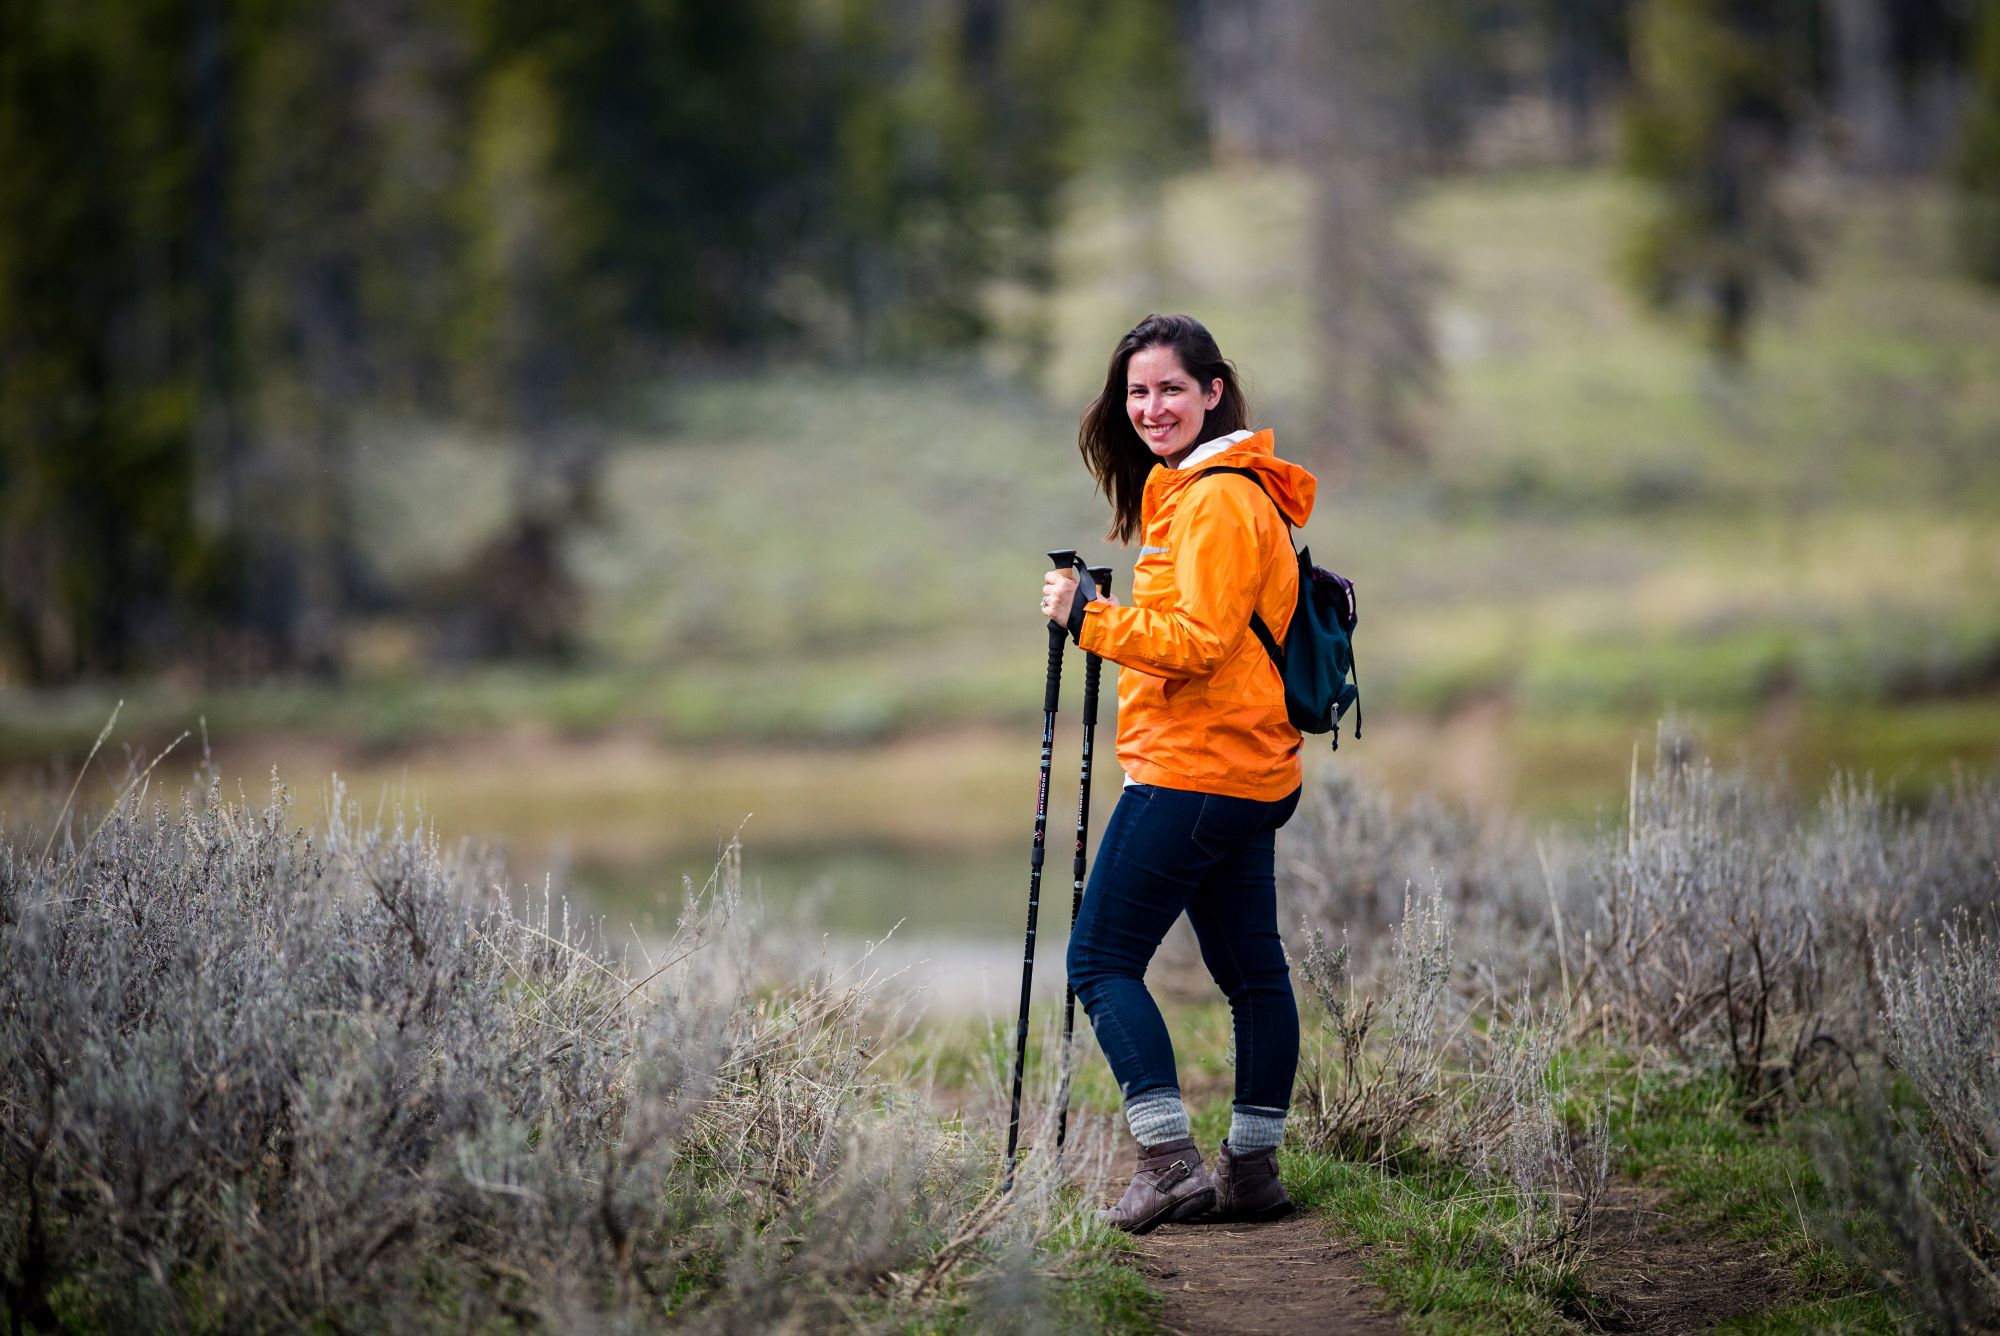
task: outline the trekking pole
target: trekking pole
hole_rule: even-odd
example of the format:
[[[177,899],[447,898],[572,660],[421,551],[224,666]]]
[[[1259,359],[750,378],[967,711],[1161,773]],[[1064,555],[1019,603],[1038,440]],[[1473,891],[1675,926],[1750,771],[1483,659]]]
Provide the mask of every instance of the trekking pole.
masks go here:
[[[1051,619],[1048,624],[1048,652],[1045,684],[1044,719],[1037,800],[1032,851],[1023,966],[1003,1192],[1011,1191],[1018,1148],[1021,1100],[1028,1035],[1032,979],[1035,951],[1041,875],[1044,861],[1048,798],[1056,710],[1058,706],[1062,655],[1067,628]],[[1076,562],[1076,553],[1062,549],[1046,554],[1055,568],[1066,569]]]
[[[1073,870],[1073,891],[1070,927],[1073,936],[1084,892],[1090,803],[1093,772],[1094,734],[1097,715],[1102,659],[1094,653],[1087,653],[1082,713],[1083,735],[1080,771],[1080,785]],[[1064,1146],[1072,1075],[1072,1045],[1076,996],[1073,983],[1066,985],[1055,1149],[1059,1160]],[[1109,596],[1113,573],[1111,567],[1087,567],[1093,595]]]

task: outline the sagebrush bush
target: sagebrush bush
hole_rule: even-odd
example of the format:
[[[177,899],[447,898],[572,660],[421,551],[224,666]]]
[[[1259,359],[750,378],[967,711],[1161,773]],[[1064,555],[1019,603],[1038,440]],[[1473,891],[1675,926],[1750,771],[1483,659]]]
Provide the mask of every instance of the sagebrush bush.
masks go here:
[[[1775,1083],[1793,1079],[1800,1060],[1821,1050],[1825,936],[1818,901],[1801,894],[1801,880],[1788,874],[1785,815],[1741,775],[1720,773],[1664,737],[1651,772],[1634,777],[1624,830],[1604,845],[1586,873],[1593,894],[1581,951],[1578,1006],[1613,1033],[1663,1045],[1684,1061],[1702,1058],[1727,1046],[1746,1097],[1760,1100]]]
[[[1485,1179],[1510,1185],[1518,1214],[1505,1244],[1505,1260],[1510,1274],[1536,1273],[1546,1289],[1556,1289],[1578,1273],[1591,1255],[1593,1221],[1609,1180],[1610,1144],[1607,1109],[1598,1108],[1593,1122],[1574,1122],[1564,1113],[1571,1094],[1555,1063],[1561,1032],[1561,1021],[1551,1013],[1523,1007],[1497,1028],[1484,1064],[1472,1071],[1467,1098],[1445,1141]]]
[[[999,1283],[1052,1229],[1072,1229],[1048,1168],[1033,1160],[1010,1198],[993,1193],[991,1152],[872,1076],[867,983],[757,986],[730,855],[667,939],[619,956],[550,894],[525,916],[509,906],[498,867],[442,852],[425,831],[363,822],[338,796],[318,831],[303,830],[283,789],[256,811],[209,788],[171,809],[122,801],[90,829],[0,843],[0,1291],[14,1325],[201,1329],[654,1326],[674,1319],[729,1331],[903,1322],[969,1277],[954,1305],[1000,1286],[1017,1303],[1023,1283]]]
[[[1435,885],[1424,898],[1406,897],[1404,912],[1394,932],[1391,959],[1378,994],[1363,993],[1351,975],[1349,945],[1328,948],[1322,928],[1310,929],[1300,971],[1315,1007],[1302,1031],[1300,1071],[1295,1089],[1301,1135],[1315,1148],[1362,1160],[1384,1160],[1429,1126],[1444,1095],[1443,1064],[1447,1043],[1447,1006],[1453,958],[1450,931],[1442,909],[1442,889]]]
[[[1663,1049],[1688,1065],[1725,1064],[1753,1111],[1794,1103],[1874,1049],[1881,1000],[1873,962],[1878,943],[2000,894],[2000,781],[1959,776],[1914,813],[1896,807],[1868,781],[1837,775],[1814,811],[1803,814],[1738,771],[1718,771],[1688,738],[1663,725],[1650,766],[1635,769],[1623,823],[1597,837],[1553,834],[1532,840],[1504,820],[1474,818],[1429,800],[1399,806],[1341,771],[1310,786],[1281,847],[1285,893],[1305,923],[1345,932],[1364,975],[1389,966],[1395,906],[1409,885],[1437,885],[1469,972],[1459,987],[1477,993],[1557,993],[1566,1001],[1570,1037],[1590,1032]]]
[[[1672,726],[1662,726],[1650,767],[1634,769],[1625,820],[1609,832],[1528,839],[1508,823],[1474,819],[1429,801],[1400,806],[1339,773],[1310,789],[1282,848],[1286,892],[1303,913],[1291,947],[1307,996],[1297,1124],[1307,1144],[1381,1162],[1403,1149],[1461,1166],[1513,1194],[1510,1233],[1485,1242],[1505,1249],[1508,1268],[1574,1273],[1588,1251],[1590,1219],[1608,1175],[1607,1122],[1569,1119],[1554,1057],[1563,1043],[1599,1036],[1691,1072],[1717,1067],[1732,1076],[1743,1113],[1754,1118],[1850,1096],[1885,1057],[1916,1087],[1924,1130],[1886,1133],[1846,1176],[1905,1246],[1881,1266],[1902,1276],[1936,1274],[1927,1291],[1960,1301],[1975,1280],[1991,1285],[2000,1218],[1992,1165],[1999,1152],[2000,959],[1953,928],[1927,966],[1888,944],[2000,902],[2000,780],[1958,776],[1914,812],[1894,806],[1870,782],[1837,775],[1814,810],[1801,812],[1738,772],[1716,770]],[[1405,906],[1400,919],[1386,908],[1391,891]]]
[[[1919,816],[1896,810],[1868,783],[1837,775],[1812,818],[1803,819],[1737,774],[1721,774],[1664,731],[1652,770],[1635,778],[1625,828],[1587,862],[1592,897],[1581,945],[1585,964],[1576,1002],[1583,1018],[1624,1037],[1661,1044],[1689,1061],[1726,1060],[1751,1111],[1797,1102],[1830,1074],[1846,1071],[1877,1043],[1875,951],[1889,937],[1993,896],[2000,835],[2000,783],[1959,780],[1937,791]]]
[[[1985,922],[1956,915],[1935,932],[1918,932],[1879,950],[1878,967],[1884,999],[1883,1040],[1891,1066],[1914,1093],[1914,1102],[1878,1098],[1867,1107],[1859,1136],[1822,1141],[1820,1163],[1846,1195],[1867,1205],[1883,1227],[1879,1234],[1849,1233],[1849,1242],[1909,1304],[1946,1332],[2000,1329],[2000,940],[1990,908]]]
[[[1285,902],[1302,922],[1339,925],[1357,943],[1363,973],[1376,963],[1373,943],[1387,943],[1401,918],[1410,886],[1437,886],[1453,932],[1483,962],[1497,957],[1507,978],[1528,982],[1547,958],[1548,919],[1543,876],[1533,844],[1513,824],[1496,817],[1478,817],[1425,795],[1402,805],[1348,771],[1334,768],[1307,785],[1296,814],[1279,839],[1279,872]]]
[[[1300,967],[1308,996],[1296,1093],[1298,1138],[1311,1149],[1388,1168],[1411,1157],[1465,1169],[1483,1202],[1464,1244],[1492,1257],[1505,1272],[1547,1292],[1571,1283],[1588,1256],[1592,1216],[1609,1177],[1609,1140],[1602,1114],[1591,1126],[1574,1127],[1563,1113],[1570,1093],[1555,1062],[1563,1027],[1560,1016],[1522,1000],[1483,1029],[1472,1024],[1470,1009],[1452,993],[1455,955],[1440,882],[1422,896],[1406,894],[1403,914],[1390,933],[1389,958],[1370,989],[1354,979],[1346,942],[1330,949],[1323,928],[1309,927]]]

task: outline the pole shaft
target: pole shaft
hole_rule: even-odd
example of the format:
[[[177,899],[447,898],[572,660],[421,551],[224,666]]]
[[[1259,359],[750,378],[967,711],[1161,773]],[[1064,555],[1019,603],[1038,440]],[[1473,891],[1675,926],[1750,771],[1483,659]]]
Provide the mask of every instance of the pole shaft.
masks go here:
[[[1048,800],[1054,736],[1055,717],[1059,696],[1061,665],[1066,630],[1051,621],[1045,689],[1044,722],[1031,862],[1030,880],[1011,1105],[1003,1191],[1011,1191],[1019,1143],[1020,1115],[1027,1047],[1041,877],[1045,858]]]
[[[1094,735],[1097,718],[1102,659],[1094,653],[1086,655],[1084,696],[1082,712],[1083,736],[1080,769],[1080,785],[1073,868],[1072,911],[1069,925],[1073,936],[1085,887],[1087,846],[1094,752]],[[1072,1047],[1076,998],[1074,986],[1066,981],[1059,1089],[1059,1107],[1055,1145],[1059,1158],[1065,1143],[1072,1074]],[[1111,588],[1111,569],[1097,567],[1091,571],[1100,593],[1109,596]]]
[[[1074,932],[1084,892],[1095,730],[1094,710],[1102,662],[1098,656],[1090,655],[1086,663],[1085,681],[1086,707],[1074,855],[1070,929]],[[1059,1157],[1065,1143],[1069,1098],[1070,1068],[1076,998],[1073,984],[1066,984],[1062,1037],[1063,1066],[1056,1133],[1056,1149]]]

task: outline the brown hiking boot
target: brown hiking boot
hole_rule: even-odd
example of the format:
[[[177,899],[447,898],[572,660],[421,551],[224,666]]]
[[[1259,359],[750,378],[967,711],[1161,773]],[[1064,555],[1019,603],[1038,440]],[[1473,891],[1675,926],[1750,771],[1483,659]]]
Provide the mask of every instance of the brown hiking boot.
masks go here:
[[[1135,1234],[1143,1234],[1166,1222],[1185,1220],[1209,1210],[1216,1201],[1215,1189],[1195,1142],[1187,1137],[1151,1147],[1142,1147],[1136,1173],[1117,1205],[1098,1213],[1103,1222]]]
[[[1220,1149],[1214,1177],[1216,1203],[1210,1219],[1251,1222],[1275,1220],[1291,1214],[1295,1208],[1279,1179],[1276,1147],[1258,1149],[1236,1154],[1225,1140]]]

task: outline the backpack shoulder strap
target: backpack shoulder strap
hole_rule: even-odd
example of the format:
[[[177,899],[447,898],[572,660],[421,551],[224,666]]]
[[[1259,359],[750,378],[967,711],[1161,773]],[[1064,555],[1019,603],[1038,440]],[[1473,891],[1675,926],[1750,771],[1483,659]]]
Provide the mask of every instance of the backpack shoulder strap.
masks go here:
[[[1286,662],[1283,649],[1259,613],[1252,610],[1249,627],[1262,644],[1282,680]],[[1290,523],[1269,493],[1255,470],[1235,466],[1218,466],[1202,470],[1199,476],[1204,477],[1217,474],[1235,474],[1249,478],[1273,505],[1287,529],[1288,538],[1291,531]]]
[[[1268,626],[1257,612],[1253,611],[1250,616],[1249,627],[1262,644],[1272,662],[1279,672],[1282,680],[1286,662],[1284,653]]]

